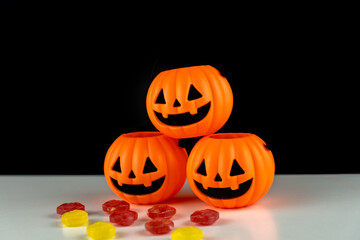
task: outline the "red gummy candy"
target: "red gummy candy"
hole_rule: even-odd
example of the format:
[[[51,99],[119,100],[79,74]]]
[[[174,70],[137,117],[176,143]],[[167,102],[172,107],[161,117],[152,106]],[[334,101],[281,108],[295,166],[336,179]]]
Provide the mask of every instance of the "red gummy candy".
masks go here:
[[[106,202],[102,205],[103,209],[104,212],[111,213],[115,211],[128,211],[130,207],[130,204],[128,202],[120,200],[111,200]]]
[[[165,204],[159,204],[152,207],[153,208],[148,209],[148,213],[147,213],[149,217],[153,219],[158,218],[165,218],[169,219],[176,214],[176,209],[172,207]]]
[[[217,211],[209,209],[205,209],[203,210],[195,211],[190,217],[191,221],[202,225],[210,225],[217,221],[219,218],[219,214]]]
[[[110,222],[115,223],[122,226],[128,226],[132,224],[133,222],[137,220],[138,216],[137,212],[131,211],[132,210],[124,211],[117,211],[117,210],[113,212],[109,217]]]
[[[85,211],[85,206],[82,204],[78,202],[73,202],[71,203],[64,203],[57,207],[57,214],[59,214],[61,215],[67,212],[75,210],[81,210]]]
[[[159,235],[161,234],[165,234],[169,232],[174,228],[174,224],[170,219],[162,218],[154,218],[156,219],[149,220],[149,221],[145,223],[145,226],[146,230],[153,234]]]

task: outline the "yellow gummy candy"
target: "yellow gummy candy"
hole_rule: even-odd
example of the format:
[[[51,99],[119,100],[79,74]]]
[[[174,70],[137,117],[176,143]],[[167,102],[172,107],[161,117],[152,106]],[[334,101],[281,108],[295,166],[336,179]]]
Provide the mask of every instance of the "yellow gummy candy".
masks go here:
[[[62,215],[62,223],[67,226],[70,227],[76,227],[86,225],[88,221],[88,213],[82,210],[74,210],[72,211],[67,212],[63,214]]]
[[[187,227],[184,227],[178,228],[171,233],[171,240],[199,240],[203,238],[203,233],[201,229],[191,226]]]
[[[115,228],[111,223],[103,222],[97,222],[93,224],[88,226],[87,229],[87,235],[93,239],[96,240],[102,240],[109,239],[114,237],[116,233],[116,229]]]

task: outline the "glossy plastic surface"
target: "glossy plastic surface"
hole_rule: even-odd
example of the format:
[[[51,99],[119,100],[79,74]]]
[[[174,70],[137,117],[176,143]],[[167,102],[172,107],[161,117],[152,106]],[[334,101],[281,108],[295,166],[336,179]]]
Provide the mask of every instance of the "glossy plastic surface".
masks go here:
[[[222,133],[206,136],[198,141],[190,153],[187,165],[187,178],[190,186],[193,191],[200,199],[213,206],[221,208],[234,208],[243,207],[252,204],[263,197],[267,193],[271,186],[273,181],[275,170],[275,165],[272,153],[266,146],[265,142],[256,135],[248,133]]]
[[[186,167],[187,155],[186,151],[178,146],[178,140],[166,136],[159,132],[134,132],[120,135],[110,147],[105,157],[104,168],[105,177],[110,188],[121,198],[131,203],[140,204],[154,204],[165,200],[173,196],[180,190],[184,183],[186,178]]]
[[[146,103],[148,115],[154,126],[161,132],[173,138],[189,138],[207,135],[215,132],[221,128],[227,121],[231,113],[233,105],[233,96],[231,88],[226,78],[221,75],[218,70],[213,67],[208,65],[197,66],[174,69],[161,72],[152,82],[148,90]]]

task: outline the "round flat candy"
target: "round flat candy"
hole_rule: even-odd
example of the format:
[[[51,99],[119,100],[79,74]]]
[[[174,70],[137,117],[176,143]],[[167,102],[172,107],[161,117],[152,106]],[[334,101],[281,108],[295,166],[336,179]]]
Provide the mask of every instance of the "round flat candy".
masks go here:
[[[106,202],[102,205],[103,209],[104,212],[111,213],[117,210],[120,211],[125,211],[129,210],[130,206],[131,205],[127,202],[122,200],[111,200]]]
[[[70,227],[76,227],[86,225],[88,221],[88,213],[82,210],[74,210],[72,211],[67,212],[63,214],[62,215],[62,223],[67,226]]]
[[[174,224],[170,219],[162,218],[154,218],[156,219],[149,220],[149,221],[145,223],[145,226],[146,230],[153,234],[160,235],[160,234],[164,234],[169,232],[174,228]]]
[[[191,226],[187,226],[189,227],[184,227],[178,228],[171,233],[171,240],[199,240],[203,238],[203,231],[198,228]]]
[[[190,220],[193,222],[203,225],[210,225],[212,224],[219,219],[219,214],[217,211],[209,209],[203,209],[205,210],[201,210],[195,211],[192,215],[191,213]]]
[[[57,214],[59,214],[61,215],[67,212],[74,210],[81,210],[85,211],[85,206],[82,204],[78,202],[72,202],[70,203],[64,203],[57,207]]]
[[[116,233],[116,229],[115,228],[111,223],[103,222],[97,222],[93,224],[92,224],[87,227],[87,235],[93,239],[96,240],[104,240],[109,239],[114,237]]]
[[[148,209],[148,216],[153,219],[158,218],[165,218],[169,219],[176,214],[176,209],[172,207],[165,204],[159,204],[152,207],[153,208]]]
[[[109,217],[110,222],[115,223],[122,226],[128,226],[132,224],[133,222],[137,220],[138,216],[137,212],[136,212],[129,210],[127,211],[114,211]]]

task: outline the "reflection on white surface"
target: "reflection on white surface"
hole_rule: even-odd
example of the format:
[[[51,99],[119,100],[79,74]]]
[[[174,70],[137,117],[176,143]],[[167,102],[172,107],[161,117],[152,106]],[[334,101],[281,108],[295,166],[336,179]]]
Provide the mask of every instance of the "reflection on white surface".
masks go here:
[[[87,233],[86,235],[86,230],[87,226],[75,227],[67,227],[64,225],[63,224],[62,231],[63,235],[65,238],[83,240],[87,240],[88,238]]]
[[[204,240],[224,239],[229,240],[245,240],[243,239],[252,240],[278,240],[278,233],[277,226],[270,210],[261,204],[268,202],[263,199],[247,207],[235,209],[223,209],[212,207],[201,201],[196,197],[186,188],[190,187],[186,184],[179,194],[167,203],[177,208],[177,213],[174,217],[174,220],[176,227],[180,227],[192,225],[198,227],[203,230],[204,236]],[[190,221],[190,216],[192,212],[207,208],[213,209],[219,212],[220,218],[214,225],[208,226],[200,226],[195,224]]]
[[[238,232],[240,236],[236,236],[228,239],[241,239],[262,240],[266,239],[267,240],[277,240],[277,228],[273,218],[268,210],[255,203],[255,205],[247,207],[249,209],[243,208],[238,210],[234,210],[229,214],[231,219],[234,223],[231,227],[231,229],[242,229]],[[242,238],[241,235],[250,236]]]
[[[173,218],[176,227],[194,225],[190,220],[190,214],[197,210],[208,208],[218,210],[221,218],[212,226],[196,226],[203,230],[205,240],[259,240],[305,240],[317,240],[321,239],[334,240],[360,239],[359,223],[360,219],[360,174],[347,175],[282,175],[276,177],[272,188],[266,196],[255,204],[244,208],[228,210],[222,209],[216,209],[200,201],[190,190],[187,184],[176,197],[166,202],[177,209],[177,213]],[[65,240],[90,240],[86,234],[86,227],[68,228],[61,225],[61,217],[56,214],[56,207],[65,202],[77,201],[84,204],[89,214],[89,224],[98,221],[108,221],[108,216],[102,213],[101,204],[108,200],[116,198],[107,185],[102,176],[0,176],[0,240]],[[148,233],[143,226],[148,219],[146,212],[149,206],[131,205],[132,210],[137,211],[139,215],[138,220],[132,225],[128,227],[116,227],[117,234],[114,240],[131,239],[153,240],[170,239],[170,234],[155,236]]]
[[[204,240],[222,239],[233,240],[274,240],[278,239],[277,227],[271,214],[268,210],[260,205],[255,205],[247,207],[238,209],[218,209],[207,207],[219,211],[220,215],[220,219],[212,226],[196,226],[203,230],[204,234]],[[190,220],[189,222],[185,222],[185,224],[191,224]]]
[[[261,201],[250,206],[237,209],[223,209],[215,208],[199,200],[193,193],[188,191],[188,185],[185,185],[183,190],[175,197],[165,203],[177,208],[177,213],[172,219],[175,224],[175,228],[193,225],[203,230],[204,236],[203,240],[227,239],[228,240],[277,240],[277,229],[273,218],[269,210],[265,207],[261,205]],[[117,236],[113,239],[119,239],[130,238],[134,240],[139,239],[170,239],[170,234],[157,236],[147,233],[144,228],[144,224],[149,219],[146,214],[147,210],[150,206],[144,205],[131,205],[131,209],[139,213],[139,219],[132,225],[128,227],[122,227],[116,226]],[[214,224],[210,226],[203,226],[190,222],[190,216],[194,211],[206,208],[214,209],[220,213],[220,219]],[[86,227],[68,228],[63,226],[63,234],[66,239],[75,239],[88,240],[86,233]],[[89,225],[95,221],[108,221],[105,214],[89,214]]]

